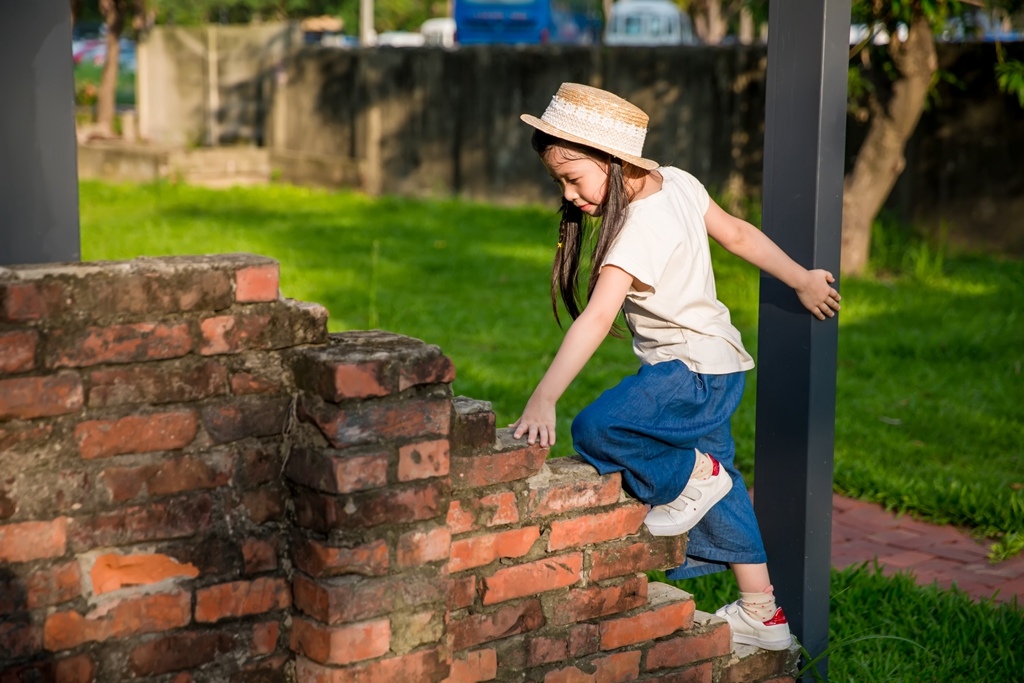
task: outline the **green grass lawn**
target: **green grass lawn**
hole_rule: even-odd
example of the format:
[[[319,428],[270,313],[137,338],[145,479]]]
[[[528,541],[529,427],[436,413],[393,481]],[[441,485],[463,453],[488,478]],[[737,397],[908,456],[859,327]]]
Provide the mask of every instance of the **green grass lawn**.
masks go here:
[[[556,242],[556,217],[553,208],[502,208],[466,202],[364,197],[277,185],[220,191],[169,184],[124,187],[84,181],[81,186],[83,259],[128,259],[134,256],[248,251],[274,257],[282,263],[281,288],[286,296],[321,303],[329,309],[331,331],[379,327],[439,344],[456,363],[455,393],[492,401],[500,424],[512,423],[557,349],[562,334],[551,318],[548,273]],[[959,523],[992,534],[1024,534],[1024,399],[1024,317],[1018,295],[1024,290],[1024,264],[1009,259],[947,256],[943,268],[919,268],[916,275],[843,281],[836,426],[836,490],[939,521]],[[1024,613],[1009,606],[976,605],[961,593],[918,589],[907,580],[886,578],[865,570],[833,573],[832,643],[866,633],[898,636],[919,642],[865,640],[840,648],[831,658],[832,681],[1016,681],[1024,667]],[[569,427],[573,415],[597,394],[637,367],[627,340],[608,339],[559,404],[559,456],[570,452]],[[718,249],[714,253],[720,297],[729,307],[749,349],[756,353],[757,272]],[[756,370],[734,422],[740,467],[751,477]],[[735,597],[730,575],[718,575],[681,583],[707,612]]]

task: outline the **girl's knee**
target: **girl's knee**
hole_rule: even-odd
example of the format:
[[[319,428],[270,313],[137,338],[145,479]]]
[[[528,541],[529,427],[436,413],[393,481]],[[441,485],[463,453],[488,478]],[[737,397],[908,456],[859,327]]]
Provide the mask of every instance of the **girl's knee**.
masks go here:
[[[589,452],[593,451],[596,445],[600,444],[607,433],[607,426],[590,406],[579,412],[571,424],[571,433],[574,445],[578,451]]]

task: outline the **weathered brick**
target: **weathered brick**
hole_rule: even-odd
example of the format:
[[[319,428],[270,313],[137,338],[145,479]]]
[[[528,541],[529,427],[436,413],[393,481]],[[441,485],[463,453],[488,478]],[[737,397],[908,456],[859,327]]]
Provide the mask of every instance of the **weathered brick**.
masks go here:
[[[290,642],[291,650],[322,664],[348,664],[382,656],[389,651],[391,634],[389,619],[381,619],[339,626],[327,626],[302,618],[293,619]]]
[[[132,415],[118,419],[85,421],[76,426],[74,435],[81,457],[89,459],[132,453],[143,453],[184,448],[194,440],[198,430],[198,422],[194,411],[188,410],[142,415]]]
[[[646,609],[634,615],[607,620],[601,623],[601,650],[612,650],[634,644],[667,636],[681,629],[688,629],[693,625],[694,603],[691,596],[680,590],[666,584],[654,583],[648,587],[649,604]]]
[[[636,533],[640,528],[648,511],[648,506],[636,503],[616,508],[610,511],[580,516],[570,519],[557,520],[551,523],[551,531],[548,544],[548,552],[555,551],[570,547],[577,547],[622,538]]]
[[[553,459],[547,462],[544,469],[529,481],[529,495],[526,507],[526,514],[533,519],[579,510],[587,510],[614,504],[619,501],[621,490],[621,477],[619,473],[601,476],[597,474],[593,467],[577,458],[566,457]]]
[[[183,497],[91,515],[71,520],[68,533],[70,546],[75,553],[99,547],[122,545],[147,541],[193,536],[211,526],[212,500],[207,494],[191,497]]]
[[[0,374],[14,374],[29,371],[35,369],[35,356],[39,337],[38,332],[31,330],[21,330],[0,333]]]
[[[247,581],[238,581],[206,587],[196,591],[195,620],[201,623],[211,623],[226,619],[258,614],[289,607],[291,603],[291,595],[287,580],[275,577],[265,577]]]
[[[240,468],[236,475],[236,485],[246,488],[251,488],[279,480],[282,467],[281,456],[281,443],[265,439],[260,443],[253,445],[246,443],[238,445],[241,451]]]
[[[439,576],[436,570],[427,568],[419,572],[407,572],[390,576],[370,579],[353,576],[314,581],[300,573],[294,574],[292,582],[294,604],[297,609],[321,622],[331,624],[359,621],[385,615],[401,608],[412,608],[435,604],[439,605],[446,600],[447,583],[443,574]]]
[[[729,654],[731,650],[731,633],[728,624],[719,622],[704,632],[687,634],[680,637],[658,641],[648,652],[644,669],[650,671],[666,668],[677,668],[714,657]]]
[[[526,664],[530,668],[565,660],[568,656],[566,639],[557,637],[543,637],[539,636],[528,639],[528,654]]]
[[[272,316],[268,313],[257,314],[253,313],[216,316],[203,319],[200,323],[201,342],[198,353],[205,356],[238,353],[245,350],[270,348],[274,346],[268,341],[270,327],[273,321]]]
[[[188,354],[192,349],[192,339],[187,323],[145,323],[113,325],[107,327],[91,326],[83,330],[69,329],[56,329],[51,334],[48,346],[48,364],[52,367],[82,367],[110,363],[128,363],[176,358]]]
[[[470,574],[465,576],[450,578],[447,594],[447,605],[449,609],[455,610],[469,607],[474,604],[476,597],[476,585],[477,581],[476,576]]]
[[[329,404],[305,394],[300,401],[300,417],[315,424],[334,448],[343,448],[385,440],[447,435],[450,417],[448,402],[444,400],[410,400],[399,402],[369,401],[343,406]]]
[[[84,397],[81,379],[76,373],[64,372],[43,377],[29,377],[0,380],[0,421],[12,418],[27,419],[68,414],[80,410],[84,404]]]
[[[449,669],[444,653],[438,648],[431,648],[400,656],[385,658],[377,661],[337,668],[323,666],[301,656],[296,658],[296,679],[302,683],[361,683],[394,682],[439,683],[448,676]]]
[[[60,517],[50,521],[34,521],[0,526],[0,562],[10,562],[15,563],[60,556],[65,554],[67,547],[67,518]]]
[[[786,671],[787,661],[790,655],[788,650],[776,651],[758,649],[753,653],[744,657],[731,660],[722,668],[719,679],[720,683],[745,683],[749,681],[763,681],[767,679],[776,677],[781,672]],[[704,667],[711,665],[709,663],[700,665]]]
[[[272,370],[264,372],[241,371],[232,373],[230,379],[231,392],[236,395],[275,393],[284,390],[284,379],[279,371]]]
[[[291,544],[293,561],[300,570],[314,577],[336,576],[346,574],[358,574],[368,576],[381,576],[389,571],[389,560],[388,547],[385,541],[381,539],[352,547],[331,547],[311,539],[295,538]]]
[[[450,359],[441,355],[426,356],[410,360],[402,364],[399,369],[398,388],[400,392],[415,386],[440,383],[449,384],[454,381],[456,372],[454,365]]]
[[[349,363],[320,358],[310,353],[299,359],[296,369],[297,382],[300,387],[313,392],[329,401],[336,402],[351,398],[368,398],[385,396],[394,392],[397,386],[390,370],[390,365],[383,360],[379,360]]]
[[[539,526],[532,526],[523,528],[459,539],[452,542],[449,569],[452,573],[489,564],[498,558],[516,558],[526,555],[540,536]]]
[[[599,624],[579,624],[570,628],[568,639],[568,646],[567,650],[570,657],[578,658],[598,652],[600,648],[600,628]]]
[[[593,584],[571,590],[564,594],[557,595],[545,600],[546,612],[549,616],[549,623],[556,625],[568,625],[634,609],[647,604],[648,595],[646,575],[636,574],[623,582],[607,586]]]
[[[117,590],[125,586],[145,585],[154,584],[171,578],[190,579],[199,576],[199,570],[193,565],[179,562],[175,559],[163,554],[141,554],[121,555],[108,553],[96,557],[90,575],[93,593],[97,595]]]
[[[423,645],[443,643],[445,634],[446,612],[442,609],[413,613],[401,612],[390,615],[392,634],[390,649],[395,654],[405,654]]]
[[[217,361],[189,358],[133,366],[95,369],[89,374],[88,406],[101,407],[143,403],[156,405],[166,403],[190,402],[227,394],[227,369]]]
[[[530,563],[502,568],[484,580],[483,604],[488,605],[570,586],[578,582],[581,577],[583,559],[582,552],[573,554],[544,558]]]
[[[642,653],[638,651],[628,651],[591,659],[587,663],[586,669],[592,669],[594,673],[587,673],[576,666],[551,671],[544,678],[544,683],[623,683],[634,680],[639,676],[639,666]]]
[[[242,551],[245,574],[252,574],[275,570],[278,566],[278,555],[276,539],[266,539],[248,538],[242,542]]]
[[[681,671],[666,672],[648,679],[652,683],[713,683],[714,679],[713,675],[714,669],[711,662],[707,662]],[[760,683],[772,683],[769,681],[763,681]],[[743,683],[747,681],[752,679],[743,679]]]
[[[526,633],[541,628],[545,622],[540,602],[537,598],[502,606],[492,612],[470,614],[458,619],[452,619],[449,629],[453,651],[457,651],[510,636]]]
[[[515,492],[505,491],[481,497],[472,496],[461,500],[452,501],[448,511],[447,522],[453,534],[459,534],[485,527],[490,527],[515,523],[520,521]]]
[[[264,437],[282,434],[290,409],[290,399],[286,397],[248,397],[230,401],[204,405],[200,411],[202,424],[213,442],[217,444],[227,443],[249,437]]]
[[[451,382],[454,378],[454,366],[437,347],[412,338],[375,330],[351,332],[330,335],[326,346],[304,351],[295,364],[296,381],[299,387],[332,402],[337,402],[347,398],[363,398],[384,396],[405,390],[413,386]]]
[[[0,683],[25,683],[29,681],[41,681],[59,683],[94,683],[96,665],[92,658],[85,654],[81,654],[56,660],[48,659],[35,661],[19,666],[6,666],[0,670]]]
[[[274,652],[277,648],[280,636],[280,624],[274,621],[257,623],[253,625],[252,647],[253,653],[257,655],[265,655]]]
[[[686,535],[670,537],[656,537],[638,542],[629,542],[604,545],[594,548],[591,552],[591,580],[596,581],[629,574],[639,571],[664,570],[681,565],[685,561]]]
[[[347,493],[383,487],[387,484],[387,477],[389,457],[387,452],[376,450],[369,452],[352,453],[327,449],[297,448],[290,453],[285,470],[286,476],[293,481],[318,490],[330,493]]]
[[[204,632],[181,632],[158,636],[133,648],[129,656],[129,669],[133,676],[153,676],[184,669],[193,669],[214,661],[220,656],[235,649],[234,639],[229,633],[214,631]]]
[[[149,496],[163,496],[195,490],[217,488],[230,483],[234,470],[234,463],[227,453],[217,453],[203,460],[193,455],[163,459],[160,463],[135,467],[120,467],[106,468],[99,477],[106,487],[113,502],[121,502],[133,499],[143,493]]]
[[[448,560],[451,546],[451,531],[445,526],[428,529],[418,529],[407,532],[399,537],[396,553],[398,567],[418,566],[429,563],[444,560]]]
[[[20,572],[0,581],[0,614],[11,614],[53,606],[75,599],[81,594],[81,575],[79,563],[74,560],[42,568],[34,568],[26,573]]]
[[[453,455],[460,456],[472,455],[480,452],[493,450],[497,438],[495,424],[495,416],[490,403],[462,396],[453,398],[452,408],[451,447]]]
[[[21,622],[0,622],[0,662],[13,660],[27,657],[37,654],[42,650],[43,636],[41,627],[29,623]]]
[[[259,525],[272,521],[279,521],[283,519],[285,508],[284,492],[280,484],[277,484],[251,491],[246,491],[241,494],[238,509],[243,511],[248,520],[254,524]]]
[[[274,263],[252,266],[239,269],[235,274],[235,300],[240,303],[265,302],[277,301],[279,294],[279,263]]]
[[[444,476],[449,473],[449,449],[447,440],[434,440],[402,446],[399,450],[398,475],[399,481],[410,481],[426,478]]]
[[[509,438],[507,429],[498,430],[501,450],[493,453],[451,458],[451,477],[454,487],[458,489],[472,488],[525,479],[534,475],[541,470],[547,456],[547,450],[538,445],[530,446],[525,445],[525,440],[518,442]]]
[[[497,675],[497,654],[494,649],[487,648],[464,653],[451,662],[450,676],[445,683],[480,683],[493,680]]]
[[[336,529],[366,528],[384,524],[405,523],[428,520],[439,516],[447,503],[443,482],[432,480],[423,484],[358,493],[343,497],[335,497],[309,491],[299,491],[294,498],[295,512],[299,526],[323,533]]]
[[[105,608],[84,616],[75,611],[63,611],[50,614],[46,619],[44,627],[44,647],[53,652],[74,648],[86,642],[101,641],[175,629],[186,625],[190,622],[191,594],[183,591],[170,592],[123,599]]]
[[[25,322],[39,320],[59,312],[66,298],[63,283],[53,278],[47,278],[36,281],[0,283],[0,320],[12,322]]]

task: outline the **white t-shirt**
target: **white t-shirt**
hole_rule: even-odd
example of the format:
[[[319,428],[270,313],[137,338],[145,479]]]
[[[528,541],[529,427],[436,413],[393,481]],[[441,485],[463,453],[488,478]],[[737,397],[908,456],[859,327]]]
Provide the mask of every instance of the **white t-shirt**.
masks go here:
[[[642,283],[653,287],[649,292],[630,288],[622,308],[632,334],[634,350],[643,363],[652,364],[675,359],[681,360],[694,372],[709,374],[726,374],[754,368],[753,360],[743,347],[739,331],[731,324],[729,310],[717,298],[704,217],[711,199],[703,185],[690,174],[673,167],[660,167],[664,182],[661,191],[630,203],[624,227],[601,265],[617,265]]]

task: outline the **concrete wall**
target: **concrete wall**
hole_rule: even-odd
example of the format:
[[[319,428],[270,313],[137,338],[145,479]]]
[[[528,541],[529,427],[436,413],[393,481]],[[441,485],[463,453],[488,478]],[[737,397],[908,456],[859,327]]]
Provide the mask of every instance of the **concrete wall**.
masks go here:
[[[276,23],[255,26],[155,27],[138,46],[137,97],[140,135],[148,141],[170,145],[229,144],[237,142],[263,143],[265,119],[278,65],[301,41],[301,32],[295,24]]]
[[[650,157],[689,169],[713,189],[737,195],[759,194],[762,170],[766,53],[759,47],[706,48],[599,48],[476,46],[450,51],[427,49],[356,51],[305,49],[290,59],[273,111],[272,159],[286,181],[353,185],[373,193],[450,194],[498,202],[554,201],[548,178],[529,148],[529,129],[517,119],[521,112],[541,113],[560,82],[575,81],[607,88],[636,103],[651,115],[651,132],[644,150]],[[999,245],[1024,254],[1024,175],[1018,171],[1024,154],[1024,112],[1013,98],[999,93],[995,85],[993,45],[939,45],[942,67],[965,87],[942,83],[909,146],[907,168],[888,205],[903,217],[932,232],[946,224],[957,241]],[[848,124],[848,160],[852,162],[865,132],[853,119]],[[1024,45],[1006,45],[1010,57],[1024,58]],[[333,178],[322,174],[323,167],[332,169]]]

